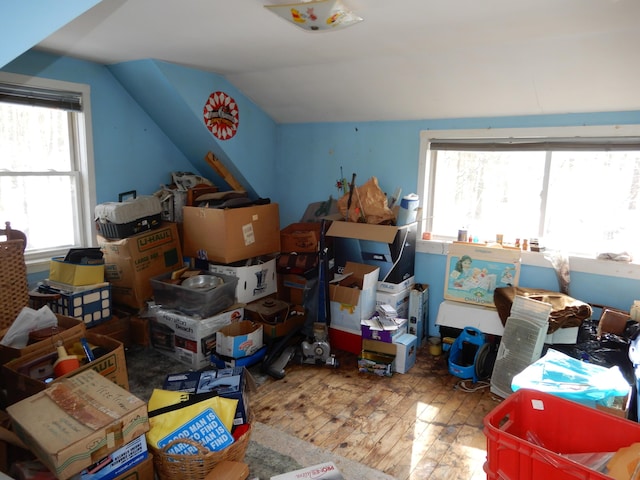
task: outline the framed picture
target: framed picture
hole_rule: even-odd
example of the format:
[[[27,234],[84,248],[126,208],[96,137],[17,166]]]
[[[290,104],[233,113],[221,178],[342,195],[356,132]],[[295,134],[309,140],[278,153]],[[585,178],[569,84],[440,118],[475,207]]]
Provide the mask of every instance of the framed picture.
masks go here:
[[[444,299],[495,308],[493,297],[494,291],[498,287],[517,286],[520,273],[520,249],[489,247],[467,243],[458,243],[454,242],[449,249],[446,272]]]

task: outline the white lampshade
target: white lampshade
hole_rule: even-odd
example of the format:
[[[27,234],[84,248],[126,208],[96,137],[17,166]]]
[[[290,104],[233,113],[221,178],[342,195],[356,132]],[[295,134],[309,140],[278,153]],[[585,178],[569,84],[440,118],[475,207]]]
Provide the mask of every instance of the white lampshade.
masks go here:
[[[340,29],[361,22],[363,19],[354,14],[344,6],[340,0],[314,0],[310,1],[277,5],[266,5],[265,7],[274,13],[302,29],[310,31],[324,31]]]

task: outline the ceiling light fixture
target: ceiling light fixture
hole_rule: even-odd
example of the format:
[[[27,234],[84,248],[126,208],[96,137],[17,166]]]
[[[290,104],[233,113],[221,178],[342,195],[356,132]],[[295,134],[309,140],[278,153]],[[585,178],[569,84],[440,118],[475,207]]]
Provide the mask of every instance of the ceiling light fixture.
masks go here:
[[[361,22],[363,19],[352,12],[343,5],[341,0],[309,0],[301,2],[276,5],[265,5],[265,7],[277,15],[292,23],[303,30],[315,32],[341,29],[355,24]]]

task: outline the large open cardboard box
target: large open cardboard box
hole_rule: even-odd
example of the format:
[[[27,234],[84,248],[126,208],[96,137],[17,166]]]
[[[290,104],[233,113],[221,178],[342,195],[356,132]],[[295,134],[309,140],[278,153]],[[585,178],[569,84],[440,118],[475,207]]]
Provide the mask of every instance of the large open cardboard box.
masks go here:
[[[183,216],[184,252],[186,256],[208,261],[226,264],[259,256],[272,254],[280,251],[280,235],[279,212],[278,204],[256,205],[247,207],[226,209],[208,208],[187,206],[183,208]]]
[[[330,283],[329,288],[331,327],[341,327],[351,331],[360,332],[361,319],[368,318],[375,312],[376,304],[376,290],[379,268],[374,266],[350,262],[346,263],[343,275],[351,274],[336,283]]]
[[[58,328],[55,334],[55,338],[64,341],[70,339],[78,340],[86,334],[86,327],[83,321],[79,319],[56,314],[58,322]],[[30,343],[24,347],[18,348],[10,346],[0,345],[0,364],[6,363],[15,358],[24,356],[51,346],[52,342],[52,338],[47,338],[42,340]],[[9,329],[0,330],[0,338],[3,338]]]
[[[130,389],[123,343],[107,336],[86,332],[85,337],[90,345],[97,347],[104,353],[92,362],[81,364],[80,368],[60,377],[50,380],[53,376],[53,364],[58,357],[55,345],[51,342],[44,348],[12,360],[2,366],[2,374],[7,391],[7,399],[9,403],[15,403],[43,390],[49,385],[87,370],[94,370],[126,390]],[[64,341],[65,348],[71,355],[78,347],[78,338],[72,337]]]
[[[30,447],[36,456],[61,480],[65,480],[78,473],[100,459],[146,433],[149,429],[147,406],[145,402],[91,369],[88,369],[54,383],[44,390],[6,408],[18,438]]]

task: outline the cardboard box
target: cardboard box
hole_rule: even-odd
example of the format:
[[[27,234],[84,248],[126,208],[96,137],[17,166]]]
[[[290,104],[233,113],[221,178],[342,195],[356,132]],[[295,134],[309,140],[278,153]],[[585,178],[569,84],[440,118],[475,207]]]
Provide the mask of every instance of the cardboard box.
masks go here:
[[[378,282],[377,290],[383,292],[394,293],[398,293],[404,290],[409,289],[415,284],[415,277],[413,276],[403,281],[398,283],[384,282]]]
[[[380,342],[373,340],[362,340],[362,349],[358,358],[358,370],[363,373],[370,373],[382,376],[391,376],[395,370],[396,348],[395,344]]]
[[[336,283],[330,283],[329,289],[331,325],[335,327],[342,327],[352,331],[360,332],[360,320],[370,317],[375,311],[375,302],[376,290],[379,268],[369,265],[347,262],[343,271],[344,275],[351,274]]]
[[[63,342],[69,340],[77,341],[86,334],[86,326],[81,320],[61,315],[56,315],[59,328],[56,333],[56,338],[60,338]],[[27,345],[22,348],[17,348],[9,346],[0,345],[0,364],[6,363],[15,358],[26,356],[43,349],[47,349],[51,347],[51,339],[47,338]],[[0,338],[4,338],[9,328],[0,331]]]
[[[216,352],[212,352],[211,357],[211,364],[218,368],[223,368],[244,367],[248,368],[262,361],[265,357],[268,350],[268,345],[264,345],[253,354],[248,356],[237,358],[222,356]]]
[[[118,315],[114,315],[107,321],[94,326],[90,327],[91,332],[97,334],[104,335],[122,342],[125,348],[127,348],[132,344],[131,325],[131,315],[122,312],[118,312]]]
[[[204,480],[246,480],[249,476],[249,466],[243,462],[227,460],[223,460],[214,466],[214,467],[206,476]]]
[[[408,329],[408,319],[396,319],[397,324],[397,328],[390,330],[373,327],[365,320],[362,321],[361,326],[361,335],[363,339],[369,339],[389,343],[395,343],[395,340],[402,335],[407,333]]]
[[[281,252],[286,253],[315,253],[319,251],[319,246],[321,231],[321,222],[302,222],[291,224],[281,230],[280,234]]]
[[[496,288],[518,285],[520,270],[520,261],[521,253],[520,249],[506,248],[494,248],[481,245],[454,242],[449,249],[446,269],[444,299],[460,302],[495,308],[494,299],[494,292]]]
[[[367,339],[363,339],[362,344],[362,353],[359,358],[366,360],[366,370],[371,373],[388,376],[388,368],[392,372],[405,374],[415,363],[417,351],[417,338],[413,335],[407,333],[395,338],[395,343],[390,343]]]
[[[217,263],[227,264],[241,260],[280,252],[280,229],[278,204],[256,205],[242,208],[222,209],[185,206],[183,210],[183,216],[184,252],[186,256]]]
[[[15,432],[25,444],[30,445],[35,455],[61,480],[65,480],[93,464],[96,460],[109,454],[149,431],[149,426],[146,402],[138,398],[93,370],[89,369],[53,383],[45,390],[7,407]]]
[[[140,463],[118,476],[115,480],[155,480],[155,471],[153,461],[153,456],[149,452],[147,458]]]
[[[124,447],[113,454],[108,455],[80,473],[73,476],[72,480],[154,480],[154,469],[152,456],[147,449],[145,436],[137,437],[145,442],[144,446],[145,452],[143,458],[137,455],[136,462],[128,462],[125,469],[120,461],[113,462],[114,457],[119,456],[118,452],[122,451],[132,455],[132,449]],[[25,480],[57,480],[56,476],[40,461],[34,458],[30,451],[26,460],[12,458],[19,461],[12,461],[10,472],[14,478]],[[137,439],[127,445],[139,444]],[[0,471],[9,471],[9,465]],[[100,465],[104,465],[104,469],[99,469]],[[112,467],[118,465],[117,471]],[[92,470],[96,473],[88,473]]]
[[[385,292],[378,290],[376,293],[376,305],[381,305],[385,304],[390,306],[395,309],[399,318],[408,318],[409,310],[410,289],[405,289],[399,292]]]
[[[53,257],[50,262],[49,278],[54,281],[74,286],[94,285],[104,282],[105,278],[105,264],[75,264],[64,261],[64,257]]]
[[[216,332],[216,352],[221,355],[236,358],[247,356],[253,354],[263,346],[263,325],[244,320],[225,326]]]
[[[80,473],[79,478],[73,480],[114,480],[119,476],[125,473],[148,458],[148,451],[145,435],[141,435],[112,453],[100,459],[84,470]]]
[[[211,365],[210,356],[216,349],[216,332],[227,325],[242,320],[244,313],[244,307],[236,306],[236,307],[205,319],[198,319],[159,307],[150,308],[150,333],[151,343],[155,349],[195,369],[200,369]]]
[[[414,276],[415,253],[417,222],[402,226],[378,225],[339,221],[333,221],[327,231],[326,235],[333,238],[333,243],[335,254],[335,264],[337,273],[341,273],[347,262],[361,263],[379,267],[379,282],[395,284],[401,283]]]
[[[328,462],[316,465],[278,475],[272,476],[270,480],[298,480],[303,479],[326,480],[344,480],[344,478],[336,465],[332,462]]]
[[[56,285],[49,283],[45,280],[43,285],[38,290],[47,293],[53,293],[61,295],[58,299],[52,301],[48,304],[52,311],[59,314],[75,318],[81,319],[87,327],[95,326],[110,319],[112,314],[111,295],[111,285],[107,282],[79,287],[64,288],[57,284]]]
[[[125,390],[129,389],[128,375],[123,343],[109,337],[92,333],[88,330],[85,336],[90,345],[98,347],[104,353],[93,361],[81,364],[80,368],[63,376],[53,380],[53,364],[58,357],[54,344],[49,343],[47,347],[24,356],[12,360],[2,366],[2,373],[7,389],[7,395],[9,403],[17,402],[44,390],[48,385],[70,377],[88,370],[94,370],[99,373]],[[65,339],[64,346],[69,354],[75,354],[75,350],[82,351],[78,339]]]
[[[249,401],[250,393],[256,389],[255,381],[244,367],[230,367],[226,368],[205,370],[196,372],[191,371],[171,374],[166,377],[162,389],[170,391],[178,391],[196,395],[213,394],[239,401],[233,421],[234,426],[249,423]]]
[[[105,259],[105,279],[112,284],[112,301],[136,309],[144,308],[153,295],[150,278],[175,270],[183,265],[182,253],[176,223],[164,223],[160,228],[119,240],[108,240],[97,234],[97,240]]]
[[[277,275],[278,279],[278,299],[296,305],[304,305],[304,292],[307,287],[308,279],[301,275],[296,275],[289,273],[282,274],[278,273]]]
[[[277,292],[276,257],[259,257],[247,261],[225,264],[209,263],[209,271],[213,273],[235,276],[238,280],[235,291],[235,301],[239,303],[249,303]]]
[[[428,335],[429,317],[429,286],[426,284],[416,284],[410,289],[409,306],[409,312],[408,316],[409,322],[408,333],[415,335],[418,340],[418,348],[426,344]]]
[[[149,323],[149,319],[145,317],[141,317],[138,315],[132,315],[130,323],[131,338],[131,342],[136,345],[146,346],[151,346],[150,332]]]
[[[260,321],[256,321],[261,324],[263,328],[263,339],[265,343],[269,343],[275,339],[283,337],[292,331],[300,328],[303,326],[306,319],[306,315],[303,307],[293,305],[292,310],[284,321],[273,324]]]
[[[407,333],[393,339],[396,346],[396,351],[395,372],[403,374],[407,372],[414,364],[415,366],[418,345],[417,344],[417,336]]]

